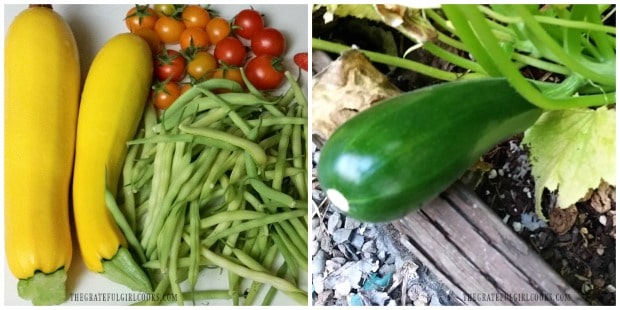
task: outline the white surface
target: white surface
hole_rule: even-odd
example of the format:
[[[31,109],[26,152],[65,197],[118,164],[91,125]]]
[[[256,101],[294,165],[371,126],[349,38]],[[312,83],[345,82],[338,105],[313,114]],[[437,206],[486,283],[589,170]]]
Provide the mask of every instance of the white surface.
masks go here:
[[[133,4],[119,5],[98,5],[94,4],[72,5],[63,5],[57,4],[53,7],[70,24],[77,42],[80,55],[82,77],[83,81],[90,64],[96,53],[108,39],[119,33],[127,31],[123,18]],[[76,240],[74,243],[74,258],[69,272],[67,286],[72,295],[66,305],[89,305],[93,306],[110,305],[126,305],[134,302],[125,300],[131,298],[135,299],[144,296],[137,292],[132,292],[123,286],[110,281],[103,276],[88,271],[81,260]],[[308,8],[306,4],[296,5],[272,5],[252,4],[252,7],[265,15],[265,25],[277,28],[287,37],[287,51],[285,55],[285,65],[296,77],[297,69],[292,60],[293,55],[298,52],[308,51]],[[4,246],[2,258],[4,267],[4,305],[31,305],[30,301],[23,300],[17,296],[17,281],[10,272],[5,261]],[[226,276],[219,273],[219,269],[207,274],[202,274],[200,282],[207,283],[203,288],[217,288],[221,289],[227,287]],[[215,4],[210,6],[221,16],[230,20],[238,10],[250,7],[247,5],[221,5]],[[15,16],[28,6],[24,4],[18,5],[4,5],[4,34]],[[298,305],[293,301],[279,292],[274,304],[283,305]],[[231,301],[205,301],[212,305],[230,305]],[[306,90],[308,77],[307,73],[303,72],[303,80]],[[307,290],[307,272],[301,280]],[[99,301],[85,300],[75,300],[79,298],[96,299]]]

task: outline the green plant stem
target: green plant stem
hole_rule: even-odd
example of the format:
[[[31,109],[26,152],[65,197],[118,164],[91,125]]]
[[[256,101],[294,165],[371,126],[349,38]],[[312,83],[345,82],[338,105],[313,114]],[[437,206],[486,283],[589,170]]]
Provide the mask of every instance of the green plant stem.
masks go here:
[[[543,94],[529,81],[525,79],[513,64],[510,59],[498,44],[490,30],[488,29],[485,18],[475,6],[467,5],[446,5],[443,9],[459,30],[459,35],[466,44],[471,44],[472,50],[475,50],[474,56],[478,59],[492,60],[491,66],[495,67],[498,71],[498,76],[505,76],[521,95],[533,104],[538,106],[543,109],[551,110],[581,107],[600,106],[615,103],[615,93],[553,99],[547,97]],[[476,28],[476,33],[472,30]]]
[[[611,77],[592,70],[592,66],[595,63],[585,64],[581,61],[576,61],[576,55],[569,54],[564,51],[562,47],[555,42],[536,20],[527,9],[516,4],[513,8],[516,13],[520,15],[524,22],[526,27],[546,45],[546,48],[550,50],[559,60],[573,71],[595,82],[608,85],[611,84],[615,84],[615,76]]]
[[[448,72],[417,62],[401,58],[361,49],[359,51],[368,57],[371,61],[414,71],[440,80],[449,81],[471,78],[480,77],[480,75],[474,74],[466,74],[462,75],[457,73]],[[344,45],[323,40],[315,38],[312,38],[312,48],[337,53],[341,53],[344,51],[351,49],[351,47]]]
[[[539,23],[546,24],[555,25],[567,28],[577,28],[585,30],[597,31],[606,33],[615,34],[616,32],[616,27],[608,26],[587,22],[570,20],[539,15],[536,15],[532,18]],[[497,12],[486,6],[480,5],[478,9],[491,18],[504,23],[519,23],[524,22],[522,18],[515,16],[507,16]]]

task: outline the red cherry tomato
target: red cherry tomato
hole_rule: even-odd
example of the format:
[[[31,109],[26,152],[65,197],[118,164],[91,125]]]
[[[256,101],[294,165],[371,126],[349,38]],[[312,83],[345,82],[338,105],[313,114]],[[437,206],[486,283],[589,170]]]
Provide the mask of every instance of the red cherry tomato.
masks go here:
[[[257,56],[265,54],[271,55],[276,57],[281,56],[284,52],[286,48],[286,42],[285,38],[282,33],[278,30],[274,28],[264,28],[259,30],[252,36],[251,41],[251,49]]]
[[[161,81],[179,82],[183,79],[185,75],[186,65],[186,61],[182,54],[175,50],[170,49],[166,49],[159,54],[156,59],[155,74],[156,78]]]
[[[258,89],[261,90],[269,90],[274,89],[280,86],[284,78],[284,70],[281,62],[281,58],[270,55],[261,55],[253,58],[246,64],[245,71],[248,81]]]
[[[214,55],[217,60],[222,62],[229,66],[241,66],[244,64],[246,56],[246,49],[239,39],[230,36],[224,38],[215,45]]]
[[[235,16],[233,23],[235,27],[236,25],[235,34],[245,39],[249,39],[259,30],[264,28],[264,21],[262,15],[258,11],[251,9],[244,9]]]

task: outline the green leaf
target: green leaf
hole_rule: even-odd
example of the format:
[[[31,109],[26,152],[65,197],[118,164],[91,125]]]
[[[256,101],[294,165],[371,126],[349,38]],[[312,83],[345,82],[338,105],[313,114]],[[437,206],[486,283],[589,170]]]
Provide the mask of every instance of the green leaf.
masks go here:
[[[523,143],[529,146],[531,155],[532,171],[536,186],[535,191],[536,207],[539,217],[543,218],[541,203],[543,188],[553,191],[558,190],[557,207],[566,208],[575,203],[586,196],[589,190],[596,189],[603,180],[610,184],[615,186],[615,139],[616,121],[615,110],[609,110],[605,106],[596,110],[584,109],[575,109],[545,112],[536,124],[525,132]]]

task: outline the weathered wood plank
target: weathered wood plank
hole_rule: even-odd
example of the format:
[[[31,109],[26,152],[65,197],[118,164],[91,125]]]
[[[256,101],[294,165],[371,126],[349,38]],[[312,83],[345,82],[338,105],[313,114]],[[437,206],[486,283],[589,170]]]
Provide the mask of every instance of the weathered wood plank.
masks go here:
[[[456,184],[443,194],[419,210],[392,224],[401,232],[401,242],[449,288],[453,291],[460,302],[466,305],[573,305],[586,304],[578,293],[574,290],[508,227],[479,199],[461,184]]]

